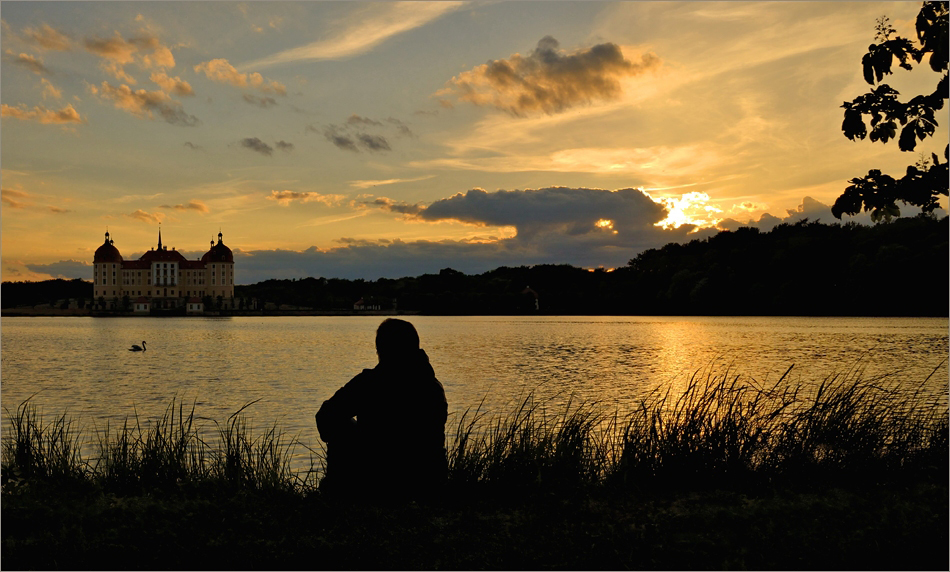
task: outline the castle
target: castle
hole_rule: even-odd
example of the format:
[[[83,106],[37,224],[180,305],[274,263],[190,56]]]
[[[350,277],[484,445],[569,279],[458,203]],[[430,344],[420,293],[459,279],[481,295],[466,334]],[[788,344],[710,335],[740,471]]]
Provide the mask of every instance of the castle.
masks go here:
[[[215,307],[225,309],[234,308],[234,263],[232,251],[223,242],[222,234],[218,232],[217,243],[212,239],[210,249],[198,260],[188,260],[179,252],[162,245],[161,230],[159,230],[157,248],[150,249],[137,260],[124,260],[107,230],[104,242],[94,253],[94,303],[98,303],[102,309],[125,309],[140,313],[186,309],[187,313],[202,313],[209,301]]]

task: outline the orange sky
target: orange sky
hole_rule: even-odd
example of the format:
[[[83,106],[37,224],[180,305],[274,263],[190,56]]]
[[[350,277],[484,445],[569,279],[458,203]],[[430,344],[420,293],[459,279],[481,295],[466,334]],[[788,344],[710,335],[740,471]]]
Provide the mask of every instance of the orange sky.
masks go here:
[[[764,228],[803,218],[833,222],[829,207],[851,179],[875,167],[897,175],[920,157],[888,145],[848,141],[841,133],[841,103],[867,91],[859,65],[880,16],[887,15],[900,33],[910,38],[919,3],[670,3],[532,2],[501,3],[147,2],[58,3],[4,2],[2,13],[2,280],[91,277],[92,254],[108,228],[123,256],[131,259],[156,244],[160,223],[164,242],[196,258],[220,230],[235,253],[238,283],[288,277],[399,277],[451,267],[471,274],[504,265],[551,263],[616,267],[640,251],[746,224]],[[938,78],[924,66],[913,72],[898,71],[887,81],[906,95],[931,91]],[[919,150],[941,151],[949,138],[944,124]]]

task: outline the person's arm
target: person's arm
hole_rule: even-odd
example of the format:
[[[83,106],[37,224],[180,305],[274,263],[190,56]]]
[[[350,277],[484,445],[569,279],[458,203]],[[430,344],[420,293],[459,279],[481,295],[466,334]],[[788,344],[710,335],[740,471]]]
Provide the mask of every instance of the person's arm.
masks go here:
[[[357,410],[363,373],[355,377],[340,389],[329,399],[323,402],[315,417],[320,438],[325,442],[329,443],[333,441],[335,435],[339,432],[341,427],[353,422],[353,417],[357,415]]]

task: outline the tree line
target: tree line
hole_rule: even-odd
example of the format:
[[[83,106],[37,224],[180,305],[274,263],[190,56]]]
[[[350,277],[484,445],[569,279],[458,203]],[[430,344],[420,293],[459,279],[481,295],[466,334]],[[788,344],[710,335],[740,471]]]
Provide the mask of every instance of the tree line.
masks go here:
[[[376,280],[326,278],[276,279],[235,287],[236,308],[256,311],[281,308],[323,311],[353,311],[360,300],[363,308],[448,315],[565,314],[616,315],[745,315],[948,316],[948,217],[918,216],[870,226],[803,221],[793,224],[782,224],[765,233],[753,227],[721,232],[709,238],[645,251],[616,270],[578,268],[568,264],[504,267],[471,276],[447,267],[436,274]],[[2,307],[59,304],[68,297],[93,303],[91,282],[59,279],[40,282],[3,282]]]
[[[794,224],[782,224],[767,232],[748,227],[683,244],[674,243],[645,251],[616,271],[582,269],[569,264],[505,267],[470,276],[447,267],[436,274],[373,281],[312,278],[297,280],[270,280],[236,288],[236,294],[270,302],[324,310],[350,310],[357,301],[386,310],[409,310],[429,314],[469,314],[744,315],[948,316],[948,219],[923,216],[869,226],[802,221]]]

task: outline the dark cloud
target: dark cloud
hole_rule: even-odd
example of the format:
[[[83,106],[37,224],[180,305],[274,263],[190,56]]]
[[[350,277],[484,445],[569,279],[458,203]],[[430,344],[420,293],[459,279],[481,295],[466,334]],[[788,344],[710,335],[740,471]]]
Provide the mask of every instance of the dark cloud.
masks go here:
[[[54,206],[49,206],[48,208],[50,212],[57,213],[57,214],[73,212],[69,209],[66,209]]]
[[[355,142],[349,135],[342,133],[338,127],[333,125],[331,125],[324,129],[324,135],[328,141],[334,144],[338,148],[354,152],[359,152]]]
[[[286,152],[291,152],[294,148],[294,144],[280,140],[275,143],[276,148],[280,150]]]
[[[360,146],[370,151],[390,151],[391,148],[386,138],[380,135],[373,135],[362,133],[357,135]]]
[[[619,79],[640,74],[659,65],[660,59],[652,53],[644,54],[638,63],[625,59],[618,45],[611,43],[605,43],[571,53],[558,49],[559,44],[552,36],[546,36],[539,41],[536,48],[527,57],[515,53],[508,59],[494,60],[453,77],[436,96],[453,95],[459,100],[479,105],[490,105],[518,116],[531,112],[557,113],[591,101],[616,99],[622,93]]]
[[[184,146],[190,148],[194,150],[203,150],[203,147],[199,145],[194,144],[190,142],[186,142],[185,141]]]
[[[566,233],[570,235],[594,234],[623,240],[631,234],[654,228],[653,225],[666,217],[668,210],[637,189],[624,189],[613,191],[597,189],[554,187],[542,189],[488,192],[480,189],[476,189],[434,202],[420,215],[422,219],[432,221],[452,219],[471,224],[497,226],[515,226],[521,238],[539,233]]]
[[[485,192],[477,189],[433,203],[428,208],[382,197],[352,202],[355,207],[377,208],[427,221],[458,220],[474,224],[515,227],[518,235],[508,238],[489,236],[474,237],[464,240],[419,241],[387,240],[344,237],[337,240],[334,247],[322,249],[312,247],[301,252],[284,250],[235,251],[237,278],[240,284],[260,282],[269,278],[335,277],[353,279],[395,278],[434,273],[447,266],[469,274],[483,272],[505,265],[510,266],[565,263],[583,267],[621,267],[644,250],[714,236],[719,230],[712,228],[697,230],[695,226],[685,224],[673,230],[654,225],[667,215],[664,208],[636,189],[613,191],[593,189],[549,188],[537,190]],[[757,224],[764,227],[814,216],[828,206],[808,198],[785,218],[763,215]],[[324,200],[319,194],[289,191],[272,191],[271,199],[288,202],[295,200]],[[734,230],[743,224],[725,220],[725,225]]]
[[[271,156],[273,153],[273,148],[255,136],[251,138],[246,138],[241,141],[241,146],[264,155]]]
[[[248,103],[264,108],[272,107],[277,105],[277,101],[273,98],[268,96],[257,96],[250,94],[243,94],[243,100]]]
[[[411,137],[413,134],[407,125],[397,119],[387,118],[385,122],[353,114],[342,124],[329,124],[323,127],[323,133],[327,140],[340,149],[356,152],[362,151],[379,152],[392,151],[392,146],[386,133]],[[318,127],[311,125],[305,127],[305,132],[318,132]]]
[[[49,264],[25,264],[26,268],[33,272],[40,274],[48,274],[54,278],[91,280],[93,276],[93,267],[89,262],[77,260],[61,260],[61,261]]]

